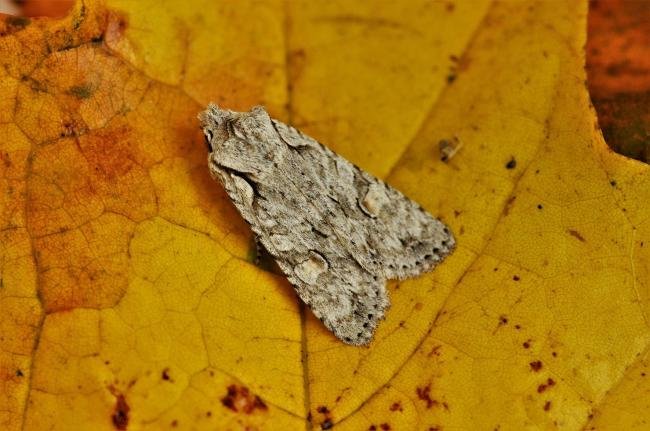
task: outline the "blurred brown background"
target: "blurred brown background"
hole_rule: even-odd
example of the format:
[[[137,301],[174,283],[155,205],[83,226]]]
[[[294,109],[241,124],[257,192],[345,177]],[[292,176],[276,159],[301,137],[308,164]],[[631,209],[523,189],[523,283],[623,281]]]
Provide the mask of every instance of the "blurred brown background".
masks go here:
[[[600,125],[606,140],[612,148],[623,154],[646,162],[650,161],[650,1],[638,0],[597,0],[590,3],[587,50],[588,85],[592,100],[598,113]]]

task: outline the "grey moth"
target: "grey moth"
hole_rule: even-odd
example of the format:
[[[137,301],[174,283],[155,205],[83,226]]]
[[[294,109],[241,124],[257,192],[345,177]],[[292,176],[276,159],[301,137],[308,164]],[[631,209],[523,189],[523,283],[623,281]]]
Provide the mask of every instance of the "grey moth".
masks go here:
[[[199,116],[209,150],[208,164],[212,176],[220,181],[243,218],[249,223],[258,240],[275,260],[301,299],[335,336],[347,344],[362,345],[369,343],[377,326],[390,305],[385,285],[387,280],[413,277],[430,270],[443,260],[455,247],[454,237],[446,226],[400,192],[362,170],[300,131],[270,117],[263,107],[255,107],[249,112],[233,112],[211,104]]]

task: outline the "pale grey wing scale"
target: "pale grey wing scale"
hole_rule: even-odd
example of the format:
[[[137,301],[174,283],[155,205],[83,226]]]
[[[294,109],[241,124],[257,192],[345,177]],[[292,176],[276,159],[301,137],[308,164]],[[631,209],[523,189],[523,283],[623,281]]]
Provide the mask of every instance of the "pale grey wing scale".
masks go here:
[[[276,131],[288,145],[295,147],[307,144],[324,152],[326,160],[336,164],[336,171],[340,181],[332,184],[338,196],[344,196],[347,190],[357,190],[357,195],[347,196],[346,209],[349,217],[353,213],[353,220],[363,226],[362,232],[367,233],[365,242],[354,241],[350,244],[361,266],[370,271],[376,271],[387,279],[402,279],[414,276],[431,269],[455,248],[455,240],[449,230],[443,223],[426,212],[416,203],[382,181],[365,172],[311,138],[303,134],[297,130],[278,121],[272,120]]]

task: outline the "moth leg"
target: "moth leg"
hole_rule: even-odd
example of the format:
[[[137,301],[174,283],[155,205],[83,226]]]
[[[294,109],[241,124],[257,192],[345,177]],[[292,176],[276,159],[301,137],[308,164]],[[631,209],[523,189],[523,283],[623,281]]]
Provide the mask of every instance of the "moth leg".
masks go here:
[[[281,269],[278,265],[275,259],[267,250],[256,234],[254,237],[255,250],[254,259],[254,264],[260,268],[266,271],[271,272],[278,275],[284,275]]]

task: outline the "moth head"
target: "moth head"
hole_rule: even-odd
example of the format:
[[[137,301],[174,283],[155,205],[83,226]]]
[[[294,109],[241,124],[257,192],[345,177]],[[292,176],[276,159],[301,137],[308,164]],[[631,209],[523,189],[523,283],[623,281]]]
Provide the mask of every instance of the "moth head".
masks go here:
[[[216,169],[226,168],[253,177],[259,177],[272,168],[275,151],[269,143],[276,137],[272,121],[265,109],[260,106],[256,106],[249,112],[237,112],[219,108],[211,103],[206,110],[199,115],[209,154],[209,163]]]
[[[261,106],[256,106],[252,108],[250,112],[237,112],[224,109],[220,109],[217,105],[211,103],[206,110],[199,114],[198,118],[201,122],[207,148],[210,153],[218,149],[219,144],[231,138],[237,138],[247,141],[256,141],[265,138],[263,131],[267,131],[269,126],[272,127],[271,119],[265,109]]]
[[[217,149],[219,143],[228,138],[228,124],[234,116],[235,112],[220,109],[217,105],[211,103],[206,110],[200,113],[198,117],[201,122],[202,129],[204,134],[205,143],[209,152],[212,153]]]

